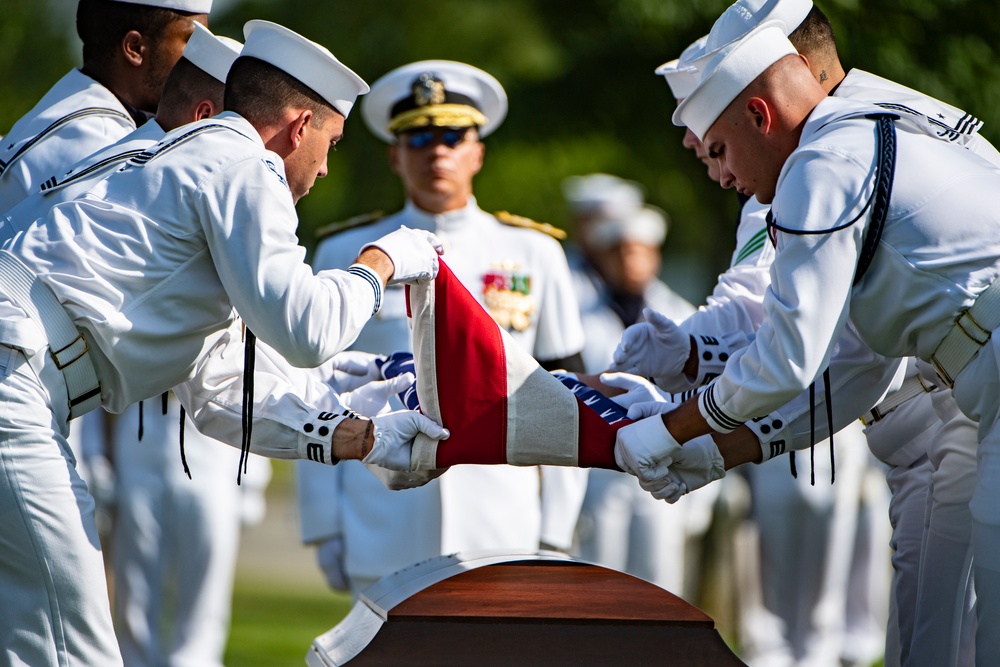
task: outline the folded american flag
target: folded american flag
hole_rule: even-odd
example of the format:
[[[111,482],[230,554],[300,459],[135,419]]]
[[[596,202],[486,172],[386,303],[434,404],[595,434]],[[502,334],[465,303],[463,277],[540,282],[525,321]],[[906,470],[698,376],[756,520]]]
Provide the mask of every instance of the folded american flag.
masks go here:
[[[501,328],[458,280],[443,261],[436,280],[407,286],[407,310],[412,325],[416,386],[421,411],[450,430],[451,438],[440,442],[417,436],[410,465],[416,470],[438,469],[460,464],[556,465],[618,469],[613,456],[616,431],[631,422],[615,404],[567,375],[572,387],[546,371]]]

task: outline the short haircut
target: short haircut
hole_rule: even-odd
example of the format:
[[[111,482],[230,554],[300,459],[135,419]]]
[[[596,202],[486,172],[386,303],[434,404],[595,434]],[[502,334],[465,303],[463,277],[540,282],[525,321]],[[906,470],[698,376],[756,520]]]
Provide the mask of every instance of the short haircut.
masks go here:
[[[157,114],[184,115],[196,104],[201,101],[207,99],[211,100],[217,109],[221,110],[222,106],[224,84],[214,77],[198,67],[186,58],[182,57],[170,72],[164,87]]]
[[[837,57],[836,39],[832,25],[828,18],[815,4],[806,17],[794,31],[789,35],[789,39],[799,52],[809,58],[830,58]]]
[[[240,56],[233,64],[228,75],[225,88],[224,109],[236,112],[254,125],[268,125],[278,122],[286,109],[292,107],[308,109],[314,112],[312,125],[323,125],[331,115],[338,112],[316,92],[279,68],[254,57]]]
[[[83,60],[85,64],[104,65],[111,61],[125,34],[133,29],[145,37],[155,40],[161,37],[172,22],[188,14],[168,9],[112,0],[79,0],[76,18],[77,33],[83,43]]]

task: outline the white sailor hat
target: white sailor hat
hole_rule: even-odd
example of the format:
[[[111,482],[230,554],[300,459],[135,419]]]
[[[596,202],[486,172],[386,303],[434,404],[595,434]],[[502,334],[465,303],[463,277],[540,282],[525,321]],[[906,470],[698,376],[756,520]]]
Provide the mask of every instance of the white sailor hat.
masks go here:
[[[485,137],[498,128],[507,113],[508,101],[503,88],[493,76],[471,65],[447,60],[427,60],[412,63],[392,70],[373,83],[371,92],[362,103],[362,117],[373,134],[390,144],[394,142],[396,133],[419,127],[478,127],[480,137]]]
[[[148,6],[195,14],[206,14],[210,12],[212,6],[213,0],[115,0],[115,1]]]
[[[787,55],[798,53],[786,36],[786,27],[779,21],[768,21],[744,37],[728,45],[715,54],[705,69],[697,86],[678,106],[672,117],[674,125],[686,126],[701,140],[718,118],[743,90],[771,65]]]
[[[194,30],[183,51],[182,56],[200,69],[224,84],[232,64],[241,53],[243,45],[236,40],[227,37],[215,35],[209,30],[199,23],[194,22]]]
[[[784,27],[786,36],[798,27],[813,8],[813,0],[739,0],[727,8],[715,22],[709,34],[705,47],[706,53],[713,53],[750,33],[765,22],[772,21],[780,21]]]
[[[612,217],[626,215],[635,211],[642,207],[644,199],[643,187],[638,183],[603,173],[596,173],[584,176],[570,176],[563,180],[562,185],[563,194],[572,212],[577,215],[605,217]]]
[[[245,44],[240,55],[259,59],[280,69],[311,89],[343,115],[348,116],[358,96],[369,92],[369,87],[363,79],[344,65],[326,48],[305,38],[289,29],[269,21],[251,20],[244,25]]]
[[[662,245],[666,237],[668,229],[668,220],[665,212],[658,208],[646,205],[632,211],[617,215],[599,218],[585,228],[588,245],[597,248],[610,248],[629,241],[655,247]]]
[[[675,99],[680,100],[686,97],[696,86],[700,77],[701,70],[710,58],[712,54],[706,54],[705,47],[708,40],[707,35],[700,38],[685,49],[679,58],[665,63],[656,69],[654,73],[665,78]]]
[[[692,92],[700,79],[702,72],[715,54],[724,47],[740,39],[766,21],[780,21],[787,36],[799,26],[813,8],[813,0],[738,0],[725,10],[715,22],[709,34],[701,38],[686,48],[678,59],[667,62],[656,69],[655,74],[664,76],[675,98],[680,101]]]

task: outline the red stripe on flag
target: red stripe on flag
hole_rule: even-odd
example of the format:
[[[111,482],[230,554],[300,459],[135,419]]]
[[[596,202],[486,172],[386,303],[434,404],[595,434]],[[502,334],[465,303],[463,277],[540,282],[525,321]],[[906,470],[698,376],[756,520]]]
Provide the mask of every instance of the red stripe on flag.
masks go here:
[[[580,467],[593,467],[620,470],[615,461],[614,452],[617,431],[621,428],[635,422],[625,419],[613,425],[605,421],[600,415],[577,398],[579,418],[579,437],[578,462]]]
[[[436,466],[443,468],[458,464],[506,464],[507,410],[507,378],[506,355],[502,337],[497,325],[442,261],[435,285],[435,335],[438,394],[443,425],[451,431],[451,437],[438,445]]]

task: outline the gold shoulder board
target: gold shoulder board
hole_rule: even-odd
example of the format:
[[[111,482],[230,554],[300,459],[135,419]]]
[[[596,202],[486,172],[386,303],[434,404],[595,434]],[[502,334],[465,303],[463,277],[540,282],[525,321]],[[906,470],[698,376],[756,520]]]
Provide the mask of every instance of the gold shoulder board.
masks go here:
[[[381,211],[373,212],[352,217],[348,219],[331,223],[317,229],[315,233],[316,240],[320,241],[344,231],[354,229],[368,225],[380,220],[386,215]]]
[[[551,224],[539,222],[533,220],[525,217],[512,214],[506,211],[500,211],[494,214],[497,220],[503,224],[511,226],[530,229],[544,233],[559,240],[563,240],[567,238],[567,233],[563,230]]]

